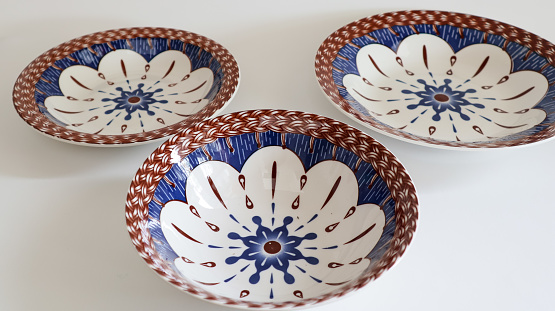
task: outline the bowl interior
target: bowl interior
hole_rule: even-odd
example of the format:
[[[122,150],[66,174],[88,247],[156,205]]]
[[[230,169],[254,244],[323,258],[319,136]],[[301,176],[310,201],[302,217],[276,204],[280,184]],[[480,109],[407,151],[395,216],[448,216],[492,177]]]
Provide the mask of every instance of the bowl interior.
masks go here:
[[[331,96],[343,109],[358,120],[383,132],[414,142],[449,145],[465,146],[510,145],[526,136],[532,136],[552,127],[555,120],[555,69],[546,56],[550,46],[539,44],[535,46],[518,38],[533,35],[515,27],[498,22],[461,14],[440,12],[401,12],[382,15],[355,22],[359,28],[349,25],[344,29],[354,29],[345,42],[337,48],[337,54],[331,55],[331,78],[335,95]],[[489,25],[502,25],[506,33],[496,34]],[[335,33],[327,40],[333,40]],[[506,39],[510,35],[517,38]]]
[[[66,57],[56,61],[44,71],[36,84],[35,99],[41,113],[53,122],[68,129],[88,134],[109,135],[125,135],[151,131],[175,124],[198,112],[213,100],[221,89],[224,76],[221,66],[212,54],[196,45],[176,39],[135,37],[117,40],[91,45],[72,53]]]
[[[156,249],[167,264],[184,278],[210,293],[229,298],[255,302],[281,302],[312,298],[333,292],[368,273],[384,254],[395,232],[395,203],[387,186],[372,166],[351,152],[336,146],[325,140],[299,134],[269,132],[251,133],[219,139],[194,151],[170,169],[160,182],[149,205],[149,230],[156,243]]]

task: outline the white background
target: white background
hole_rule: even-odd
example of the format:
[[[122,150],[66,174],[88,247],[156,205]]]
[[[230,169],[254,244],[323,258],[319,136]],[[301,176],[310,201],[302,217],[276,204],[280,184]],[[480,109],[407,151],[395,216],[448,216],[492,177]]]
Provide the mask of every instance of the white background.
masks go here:
[[[130,242],[125,225],[124,204],[130,182],[139,166],[160,143],[120,148],[101,148],[78,146],[53,140],[36,132],[19,118],[12,105],[11,92],[19,72],[39,54],[65,41],[92,32],[123,27],[156,26],[184,29],[204,35],[221,43],[235,56],[241,69],[241,84],[236,96],[223,113],[256,108],[278,108],[308,111],[332,117],[363,130],[379,140],[397,156],[413,177],[421,202],[419,228],[411,246],[397,266],[363,289],[340,301],[316,307],[312,310],[554,310],[555,299],[555,141],[518,148],[469,152],[441,150],[414,145],[378,134],[357,124],[332,106],[319,89],[314,72],[314,55],[323,40],[341,26],[363,17],[389,11],[411,9],[439,9],[481,15],[521,27],[554,42],[553,10],[548,0],[507,1],[503,2],[472,0],[454,2],[425,0],[369,1],[206,1],[135,1],[3,0],[0,12],[0,239],[0,310],[228,310],[182,293],[163,280],[143,262]]]

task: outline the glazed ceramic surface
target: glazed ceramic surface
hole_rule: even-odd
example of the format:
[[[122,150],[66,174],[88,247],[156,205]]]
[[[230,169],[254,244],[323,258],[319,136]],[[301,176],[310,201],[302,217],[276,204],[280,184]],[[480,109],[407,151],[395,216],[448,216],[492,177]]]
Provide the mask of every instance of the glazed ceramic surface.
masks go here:
[[[414,186],[404,169],[391,153],[369,136],[340,122],[307,113],[273,110],[256,110],[230,114],[197,124],[164,143],[141,167],[129,190],[126,211],[128,230],[138,251],[151,267],[172,284],[194,295],[217,303],[250,308],[281,308],[307,306],[341,296],[363,286],[391,267],[402,254],[412,238],[417,221],[417,200]]]
[[[400,139],[430,146],[458,148],[491,148],[521,145],[549,139],[555,135],[555,71],[553,58],[554,46],[545,40],[516,27],[476,16],[434,11],[408,11],[383,14],[356,21],[340,29],[325,40],[316,56],[316,71],[319,82],[326,94],[341,111],[371,128]]]
[[[31,125],[40,131],[52,137],[74,142],[98,145],[116,145],[147,141],[173,134],[180,128],[214,115],[230,101],[237,88],[239,76],[237,64],[229,52],[212,40],[195,34],[179,30],[158,28],[133,28],[102,32],[78,38],[52,49],[32,62],[22,73],[16,83],[14,93],[14,103],[21,116]]]

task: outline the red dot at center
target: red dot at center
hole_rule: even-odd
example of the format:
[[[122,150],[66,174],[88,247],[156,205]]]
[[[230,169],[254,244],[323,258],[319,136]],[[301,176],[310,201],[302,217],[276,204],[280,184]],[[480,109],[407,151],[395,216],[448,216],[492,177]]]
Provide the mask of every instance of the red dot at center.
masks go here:
[[[278,253],[281,249],[282,248],[280,243],[276,241],[269,241],[264,244],[264,251],[268,253],[269,254],[274,254]]]

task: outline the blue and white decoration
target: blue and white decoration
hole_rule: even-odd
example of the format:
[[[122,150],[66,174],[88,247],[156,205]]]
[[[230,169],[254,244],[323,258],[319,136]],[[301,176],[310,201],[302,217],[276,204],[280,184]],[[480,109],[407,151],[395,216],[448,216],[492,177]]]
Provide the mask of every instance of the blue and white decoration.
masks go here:
[[[337,289],[360,275],[382,256],[392,238],[395,227],[395,203],[388,188],[370,164],[362,161],[354,154],[327,141],[298,134],[280,134],[270,131],[222,138],[195,151],[174,165],[160,182],[149,206],[149,230],[162,257],[185,277],[219,295],[250,301],[286,301],[314,297]]]
[[[221,84],[222,74],[218,62],[208,53],[195,46],[189,45],[184,46],[183,42],[177,40],[136,38],[129,40],[119,40],[93,46],[76,52],[47,69],[37,84],[36,100],[40,111],[57,123],[70,129],[89,134],[114,135],[134,134],[154,130],[177,123],[200,110],[212,100]]]
[[[483,142],[509,137],[518,133],[532,134],[545,129],[555,116],[555,104],[552,99],[555,91],[549,84],[550,79],[555,79],[555,71],[545,59],[532,52],[527,48],[494,35],[487,36],[480,31],[449,26],[411,25],[377,30],[357,39],[342,48],[334,62],[334,80],[340,94],[354,108],[363,114],[373,118],[384,124],[412,135],[431,138],[442,141]]]

